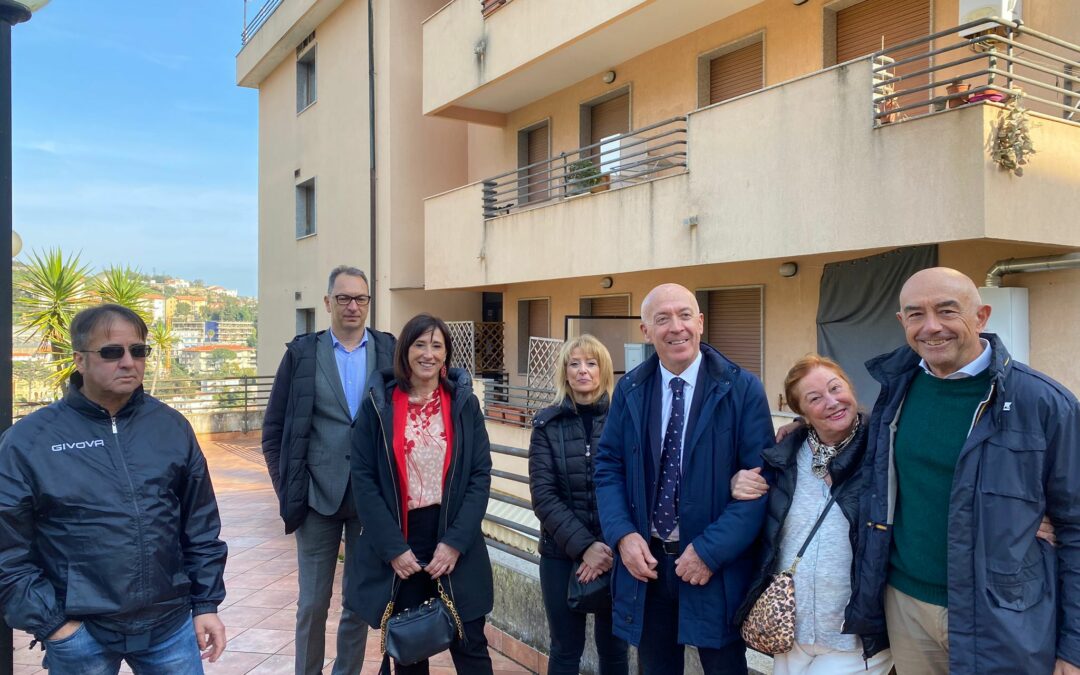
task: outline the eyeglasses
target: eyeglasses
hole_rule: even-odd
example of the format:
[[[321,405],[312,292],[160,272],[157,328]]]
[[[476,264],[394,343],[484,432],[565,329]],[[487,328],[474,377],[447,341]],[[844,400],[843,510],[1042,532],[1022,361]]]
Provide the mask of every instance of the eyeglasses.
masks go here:
[[[360,295],[352,296],[344,294],[334,295],[334,299],[337,305],[346,307],[355,301],[358,307],[366,306],[370,303],[371,295]]]
[[[97,353],[104,361],[116,361],[123,358],[125,351],[129,352],[133,359],[144,359],[152,353],[152,347],[145,344],[134,344],[127,347],[121,345],[113,344],[104,346],[97,350],[76,350],[85,353]]]

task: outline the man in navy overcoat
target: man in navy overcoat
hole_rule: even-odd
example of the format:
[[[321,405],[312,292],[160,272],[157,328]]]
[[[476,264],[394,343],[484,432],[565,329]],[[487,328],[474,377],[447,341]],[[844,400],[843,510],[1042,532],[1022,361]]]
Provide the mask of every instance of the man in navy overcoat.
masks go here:
[[[694,294],[682,286],[667,283],[652,290],[642,304],[642,331],[657,353],[618,382],[597,454],[595,476],[598,505],[604,537],[617,554],[612,581],[614,634],[636,645],[646,675],[682,673],[684,644],[697,646],[705,675],[746,674],[745,647],[732,617],[744,599],[754,566],[753,545],[765,517],[765,500],[734,501],[728,484],[734,472],[761,466],[760,452],[773,444],[773,429],[764,388],[757,378],[700,341],[705,323]]]

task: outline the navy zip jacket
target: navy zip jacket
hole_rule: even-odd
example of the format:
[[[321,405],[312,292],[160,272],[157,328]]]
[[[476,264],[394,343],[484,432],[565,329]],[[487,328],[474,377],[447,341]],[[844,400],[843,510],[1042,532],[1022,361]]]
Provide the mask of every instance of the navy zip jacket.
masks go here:
[[[755,558],[753,547],[765,517],[765,500],[735,501],[730,496],[730,479],[738,470],[762,467],[761,450],[773,446],[773,428],[763,386],[755,376],[737,366],[707,344],[702,344],[701,384],[700,401],[697,391],[691,404],[686,438],[683,449],[679,509],[680,550],[692,542],[697,553],[714,574],[703,587],[679,582],[679,643],[719,649],[740,638],[734,619],[754,574]],[[623,377],[617,385],[596,454],[595,483],[602,530],[606,541],[616,553],[612,582],[614,634],[637,646],[641,642],[647,584],[633,578],[617,554],[618,541],[634,531],[648,541],[654,494],[649,494],[647,474],[655,475],[648,436],[650,403],[658,378],[659,359],[655,355]]]
[[[33,413],[6,432],[0,444],[0,601],[6,623],[44,640],[69,619],[83,620],[108,631],[130,635],[153,631],[186,615],[214,612],[225,596],[223,577],[227,547],[219,537],[220,519],[206,463],[189,423],[181,414],[138,389],[115,417],[82,395],[76,373],[64,399]]]
[[[976,414],[957,462],[950,499],[947,550],[949,651],[950,673],[956,675],[979,674],[1052,673],[1057,658],[1080,665],[1080,501],[1075,494],[1080,482],[1080,409],[1076,397],[1052,379],[1012,359],[996,335],[983,334],[992,346],[991,387]],[[869,438],[864,470],[869,472],[861,510],[867,531],[856,553],[857,578],[844,631],[862,634],[885,629],[883,602],[888,573],[894,509],[897,493],[892,441],[907,388],[920,369],[918,355],[906,346],[868,362],[867,369],[882,386],[868,429]],[[1057,548],[1034,536],[1045,513],[1056,528]]]

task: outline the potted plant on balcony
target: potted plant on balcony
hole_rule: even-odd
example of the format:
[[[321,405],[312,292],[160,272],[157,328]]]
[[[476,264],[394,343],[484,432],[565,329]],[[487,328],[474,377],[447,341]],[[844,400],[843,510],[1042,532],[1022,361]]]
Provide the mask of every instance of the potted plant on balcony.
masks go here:
[[[565,169],[567,192],[570,196],[586,193],[592,191],[599,191],[607,188],[601,172],[593,161],[585,157],[568,164]]]
[[[958,94],[966,94],[971,88],[971,84],[964,82],[954,82],[946,86],[946,92],[950,97]],[[948,100],[948,109],[956,108],[969,102],[967,95],[957,96]]]

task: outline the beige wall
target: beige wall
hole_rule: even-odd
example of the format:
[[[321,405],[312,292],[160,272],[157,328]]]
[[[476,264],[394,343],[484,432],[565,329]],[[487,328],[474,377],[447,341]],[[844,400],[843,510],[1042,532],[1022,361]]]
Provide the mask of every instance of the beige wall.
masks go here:
[[[842,65],[695,112],[689,117],[688,173],[590,195],[585,195],[483,220],[479,183],[427,199],[427,228],[458,241],[463,255],[451,259],[428,256],[426,277],[429,288],[460,288],[840,251],[986,238],[1080,247],[1080,232],[1072,225],[1080,206],[1080,128],[1057,120],[1039,119],[1031,131],[1037,152],[1021,178],[999,169],[991,160],[984,145],[993,134],[1001,109],[992,105],[972,106],[874,129],[870,109],[870,64],[869,59]],[[565,257],[566,241],[591,252],[589,256]],[[683,223],[696,216],[696,227]]]
[[[766,87],[799,77],[831,65],[824,48],[827,11],[852,3],[812,0],[798,7],[787,0],[766,0],[621,63],[607,64],[596,74],[550,95],[543,96],[506,114],[502,135],[491,133],[471,136],[469,183],[512,169],[517,165],[517,132],[540,120],[551,119],[552,155],[580,147],[579,105],[604,94],[629,85],[632,91],[631,128],[639,128],[698,108],[699,56],[758,33],[764,36]],[[1029,27],[1080,44],[1080,15],[1071,4],[1053,0],[1026,0],[1023,15]],[[958,22],[958,0],[934,0],[931,31],[940,31]],[[600,73],[610,67],[619,75],[613,84],[603,84]],[[968,54],[959,51],[940,58],[955,59]],[[454,42],[453,35],[444,36],[446,43]],[[938,46],[956,41],[946,37]],[[520,6],[537,3],[517,2]]]
[[[367,26],[367,0],[345,0],[316,27],[318,101],[298,115],[295,106],[295,53],[293,49],[260,85],[260,342],[259,373],[274,373],[285,343],[295,334],[295,313],[298,308],[315,307],[318,329],[328,326],[328,316],[322,305],[328,271],[337,264],[352,264],[371,273],[370,234],[370,170]],[[424,196],[462,184],[467,179],[466,123],[422,116],[420,109],[421,20],[440,7],[441,0],[421,0],[405,3],[382,0],[375,3],[376,86],[377,238],[378,255],[373,280],[372,326],[396,333],[415,312],[430,311],[450,320],[480,318],[480,294],[457,291],[424,295]],[[317,235],[303,239],[295,239],[295,184],[312,177],[317,181]],[[278,11],[289,17],[308,6],[287,0]]]
[[[338,264],[351,264],[366,269],[370,263],[367,232],[358,225],[368,220],[368,136],[366,132],[368,109],[366,88],[355,86],[356,70],[366,64],[366,40],[358,37],[367,35],[365,4],[360,0],[347,0],[317,28],[318,100],[298,115],[296,111],[296,71],[294,50],[260,83],[259,120],[259,263],[260,333],[259,373],[272,374],[283,351],[282,345],[295,334],[295,309],[314,306],[320,328],[328,324],[322,305],[328,271]],[[295,236],[295,184],[312,177],[316,179],[317,235],[298,240]],[[356,120],[360,133],[340,133],[340,120]],[[294,300],[296,291],[301,293],[301,300]]]
[[[580,297],[605,293],[630,293],[632,310],[636,312],[647,291],[661,283],[676,282],[695,290],[760,284],[764,290],[764,382],[770,405],[775,411],[786,370],[796,359],[816,349],[816,319],[820,278],[825,264],[880,253],[884,248],[843,253],[794,257],[755,262],[699,266],[616,275],[611,289],[601,290],[598,276],[537,283],[514,284],[490,290],[502,290],[506,339],[506,359],[513,383],[524,384],[524,378],[517,374],[517,300],[550,297],[552,337],[562,339],[565,315],[578,315]],[[1028,287],[1030,293],[1031,365],[1048,373],[1075,392],[1080,392],[1080,366],[1073,357],[1080,328],[1080,293],[1076,293],[1080,270],[1054,273],[1006,275],[1004,285]],[[945,243],[939,246],[939,264],[959,269],[981,286],[988,268],[998,259],[1031,257],[1060,253],[1061,249],[995,242],[977,241]],[[795,260],[800,268],[795,278],[781,278],[777,271],[779,263]]]

